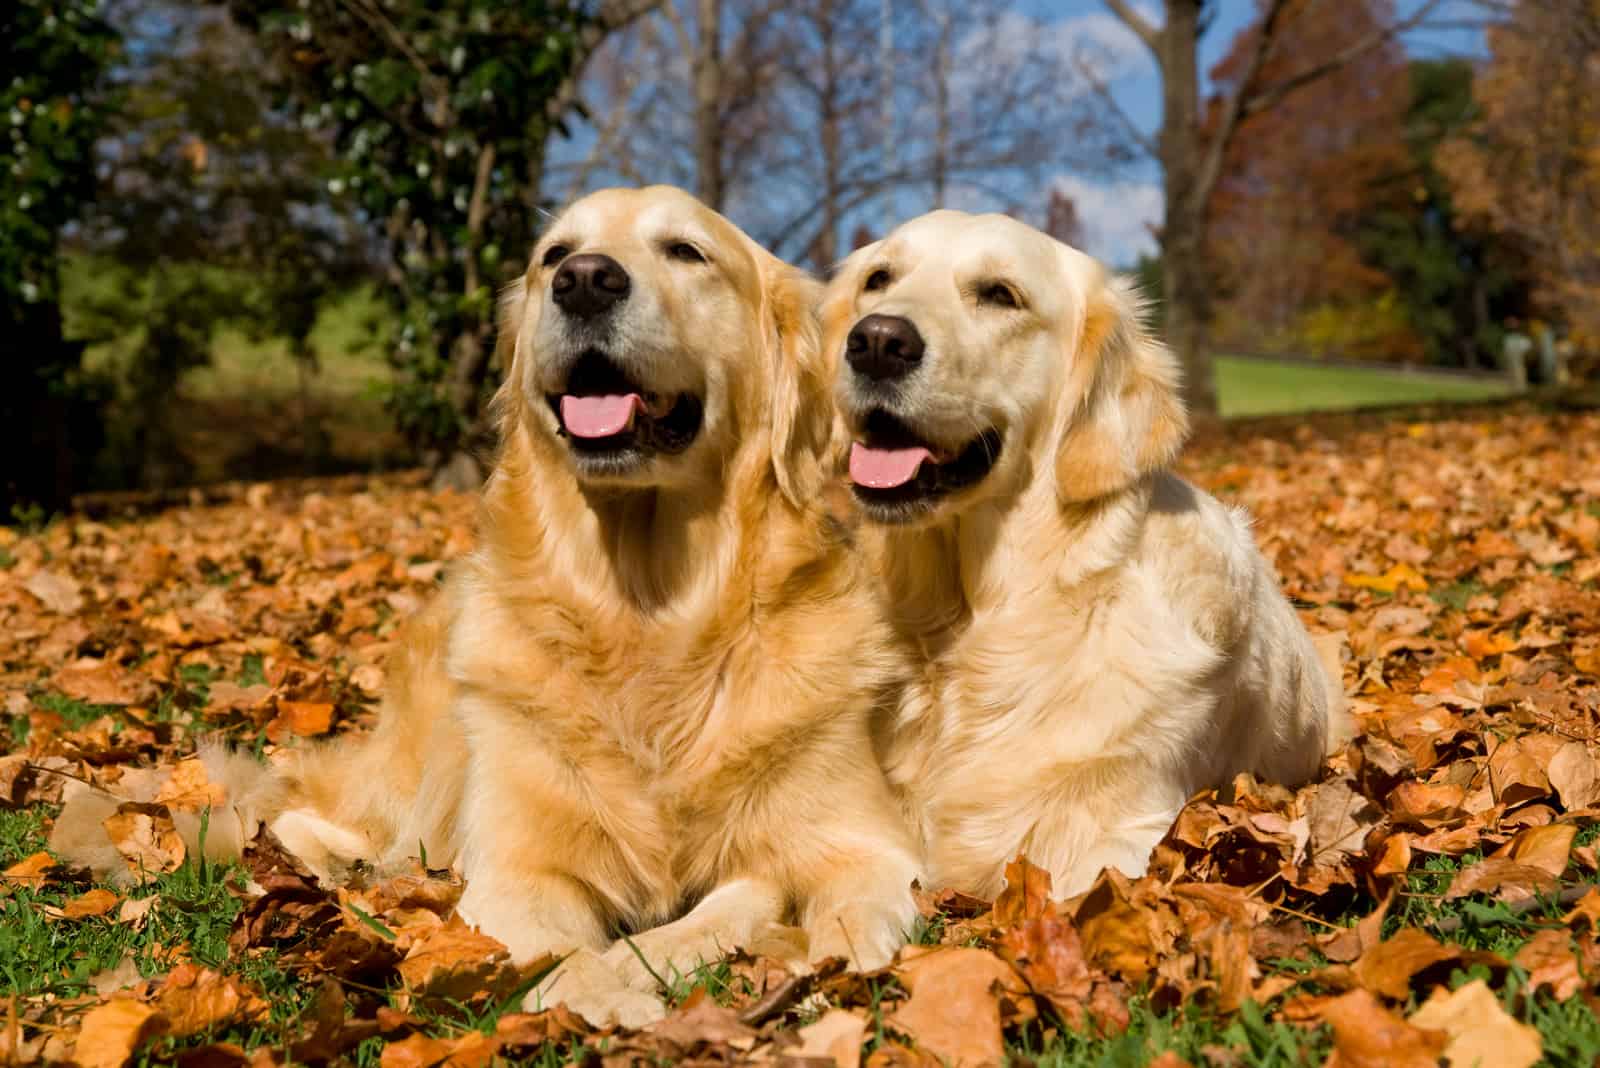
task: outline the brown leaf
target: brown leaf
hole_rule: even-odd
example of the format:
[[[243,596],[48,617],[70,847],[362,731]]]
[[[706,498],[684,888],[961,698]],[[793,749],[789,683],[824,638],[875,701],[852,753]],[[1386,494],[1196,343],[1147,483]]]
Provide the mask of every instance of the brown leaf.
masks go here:
[[[976,948],[938,948],[915,955],[907,953],[895,971],[912,995],[886,1019],[889,1025],[953,1067],[999,1065],[1003,1058],[1000,1004],[997,993],[1020,988],[1016,972],[992,954]]]
[[[790,1056],[831,1059],[836,1068],[859,1068],[862,1048],[868,1028],[867,1021],[856,1013],[833,1008],[812,1024],[797,1029],[802,1044],[785,1052]]]
[[[38,888],[47,884],[49,871],[56,867],[56,861],[48,852],[40,851],[12,865],[3,872],[3,878],[6,885],[21,885]]]
[[[1135,903],[1131,898],[1132,886],[1119,872],[1105,871],[1078,906],[1075,918],[1088,958],[1098,965],[1131,981],[1138,981],[1149,975],[1157,959],[1170,945],[1176,934],[1176,917],[1161,914],[1147,903]]]
[[[1388,795],[1386,800],[1391,817],[1397,824],[1429,829],[1459,821],[1466,815],[1463,809],[1467,794],[1463,786],[1452,783],[1431,784],[1413,781],[1398,784]]]
[[[1312,859],[1324,863],[1342,856],[1353,856],[1362,853],[1366,837],[1381,815],[1377,806],[1359,793],[1352,779],[1340,778],[1322,784],[1313,792],[1309,807],[1310,843]]]
[[[1021,854],[1006,864],[1004,873],[1006,885],[993,905],[995,923],[1000,926],[1011,926],[1044,914],[1049,909],[1051,878],[1048,872],[1033,865]]]
[[[121,1068],[142,1044],[165,1031],[166,1022],[155,1007],[125,998],[110,1001],[91,1009],[83,1018],[74,1049],[74,1060],[84,1068]]]
[[[509,952],[502,943],[454,918],[414,943],[398,966],[399,975],[409,992],[418,997],[465,1001],[476,995],[506,993],[520,981],[520,971],[509,964]]]
[[[1321,1008],[1321,1018],[1332,1027],[1334,1038],[1334,1051],[1324,1068],[1437,1068],[1437,1060],[1446,1043],[1446,1035],[1438,1030],[1423,1030],[1401,1019],[1384,1008],[1369,991],[1360,988],[1328,1001]]]
[[[79,583],[68,576],[42,568],[29,577],[23,584],[23,588],[37,598],[49,611],[62,616],[72,616],[81,611],[84,601]]]
[[[71,900],[61,909],[62,917],[67,920],[76,920],[103,915],[118,905],[121,900],[117,893],[101,888],[95,888]]]
[[[1505,858],[1543,871],[1549,875],[1558,877],[1565,872],[1578,828],[1575,824],[1558,823],[1531,827],[1519,832],[1504,846],[1491,855],[1496,858]]]
[[[1449,1039],[1442,1052],[1447,1068],[1530,1068],[1542,1057],[1542,1044],[1537,1030],[1515,1020],[1506,1013],[1498,1000],[1481,979],[1470,982],[1449,994],[1441,987],[1410,1017],[1409,1024],[1433,1032],[1443,1032]]]
[[[1584,985],[1577,958],[1573,951],[1571,934],[1565,930],[1540,930],[1515,955],[1512,962],[1529,973],[1529,989],[1534,992],[1548,985],[1557,1001],[1563,1001],[1582,990]]]
[[[265,732],[270,741],[279,742],[291,736],[312,737],[327,733],[331,729],[334,705],[326,702],[280,700],[277,704],[277,715],[266,727]]]
[[[687,1055],[703,1044],[715,1047],[731,1047],[745,1052],[754,1047],[758,1032],[743,1023],[736,1012],[719,1005],[700,987],[673,1013],[651,1028],[651,1033],[664,1041],[668,1042]]]
[[[1557,793],[1562,806],[1569,812],[1594,806],[1600,799],[1600,765],[1583,742],[1571,741],[1562,746],[1551,759],[1547,771],[1549,781]]]
[[[123,901],[116,922],[130,925],[135,930],[142,930],[146,923],[151,912],[160,899],[158,894],[139,899],[130,899]]]
[[[109,661],[84,660],[58,671],[51,678],[51,685],[70,698],[90,704],[118,706],[134,705],[148,700],[155,695],[155,687],[149,681]]]
[[[1367,949],[1353,966],[1356,978],[1363,987],[1392,999],[1403,1001],[1409,996],[1411,979],[1416,974],[1440,962],[1459,959],[1459,949],[1443,945],[1418,928],[1407,927],[1400,930],[1391,938]]]
[[[1509,807],[1548,796],[1551,786],[1546,767],[1560,745],[1560,740],[1548,735],[1530,735],[1508,739],[1497,746],[1489,758],[1490,781],[1495,800]]]
[[[1000,934],[996,948],[1000,956],[1014,967],[1036,994],[1050,1001],[1059,1013],[1070,1016],[1077,1004],[1088,999],[1092,989],[1092,977],[1077,930],[1069,921],[1047,913]]]
[[[1505,858],[1487,858],[1458,872],[1445,893],[1446,899],[1455,899],[1475,893],[1493,894],[1508,902],[1529,900],[1539,893],[1554,889],[1559,883],[1559,879],[1541,868],[1525,865]]]
[[[226,788],[210,781],[204,764],[199,758],[190,758],[181,761],[175,766],[170,776],[161,786],[154,799],[155,803],[168,805],[169,809],[196,812],[209,808],[221,809],[227,802]]]
[[[173,823],[170,813],[164,805],[126,802],[118,806],[117,812],[104,821],[106,832],[112,844],[123,857],[130,870],[136,874],[172,872],[181,866],[186,856],[186,848]]]
[[[173,969],[163,982],[156,999],[155,1006],[169,1022],[169,1029],[174,1036],[183,1037],[234,1024],[257,1021],[266,1018],[269,1006],[262,997],[236,977],[227,976],[192,963],[183,963]]]
[[[448,1038],[434,1038],[418,1033],[386,1045],[380,1057],[380,1068],[482,1068],[490,1063],[498,1049],[499,1041],[478,1031],[470,1031],[460,1037]]]

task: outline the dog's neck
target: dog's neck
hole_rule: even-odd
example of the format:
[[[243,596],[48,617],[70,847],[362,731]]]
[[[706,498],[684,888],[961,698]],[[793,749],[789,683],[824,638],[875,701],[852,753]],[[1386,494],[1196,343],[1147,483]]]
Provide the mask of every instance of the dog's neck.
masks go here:
[[[1094,501],[1062,503],[1050,485],[1036,484],[1017,496],[985,500],[930,525],[916,528],[880,527],[874,539],[878,570],[885,583],[890,610],[900,629],[934,654],[965,631],[977,619],[1044,598],[1060,599],[1088,586],[1126,561],[1135,548],[1151,492],[1148,479]]]
[[[770,475],[757,449],[748,450],[730,464],[724,481],[699,492],[644,488],[620,490],[587,488],[572,475],[556,444],[536,439],[524,426],[510,426],[495,474],[485,488],[480,530],[483,548],[502,575],[526,577],[505,596],[563,604],[602,626],[620,611],[641,620],[674,621],[693,618],[723,601],[729,585],[758,583],[769,562],[756,542],[766,527],[765,506],[773,495],[757,492],[753,482]]]

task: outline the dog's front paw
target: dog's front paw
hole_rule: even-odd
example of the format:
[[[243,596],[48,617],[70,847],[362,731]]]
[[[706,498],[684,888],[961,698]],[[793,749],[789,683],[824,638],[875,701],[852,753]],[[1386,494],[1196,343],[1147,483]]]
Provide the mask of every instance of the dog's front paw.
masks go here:
[[[634,988],[606,959],[591,950],[583,949],[571,954],[523,1000],[523,1009],[532,1013],[562,1003],[597,1028],[615,1025],[627,1028],[639,1028],[664,1018],[667,1010],[659,998],[643,989]]]
[[[870,971],[888,965],[905,941],[910,922],[909,916],[902,919],[898,911],[864,909],[858,906],[846,906],[820,914],[808,927],[810,960],[814,962],[833,957],[843,957],[854,970]]]

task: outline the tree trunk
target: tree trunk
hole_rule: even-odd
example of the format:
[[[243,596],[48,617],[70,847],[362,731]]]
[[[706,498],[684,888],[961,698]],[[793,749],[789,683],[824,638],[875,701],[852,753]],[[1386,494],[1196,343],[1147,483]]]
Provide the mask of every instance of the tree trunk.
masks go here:
[[[693,63],[695,110],[695,139],[697,193],[702,201],[715,210],[722,210],[725,193],[725,178],[723,168],[721,98],[722,65],[720,20],[722,0],[698,0],[697,19],[697,42]]]
[[[1165,217],[1161,237],[1168,342],[1183,364],[1184,397],[1191,414],[1201,419],[1216,416],[1218,408],[1211,358],[1207,346],[1212,310],[1204,253],[1204,229],[1209,190],[1201,189],[1201,173],[1206,146],[1202,139],[1197,52],[1201,3],[1196,0],[1168,0],[1159,46],[1163,80],[1163,114],[1158,147],[1164,172]]]

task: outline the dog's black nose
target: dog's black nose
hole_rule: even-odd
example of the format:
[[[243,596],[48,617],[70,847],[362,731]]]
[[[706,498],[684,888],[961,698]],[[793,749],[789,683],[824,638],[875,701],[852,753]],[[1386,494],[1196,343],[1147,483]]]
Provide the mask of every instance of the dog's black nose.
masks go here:
[[[563,311],[578,318],[591,318],[607,312],[626,298],[631,288],[630,276],[617,261],[603,254],[583,254],[568,257],[558,270],[552,283],[552,293],[556,304]]]
[[[846,357],[853,371],[874,381],[902,377],[917,366],[925,353],[925,344],[914,323],[903,317],[873,314],[860,319],[847,338]]]

